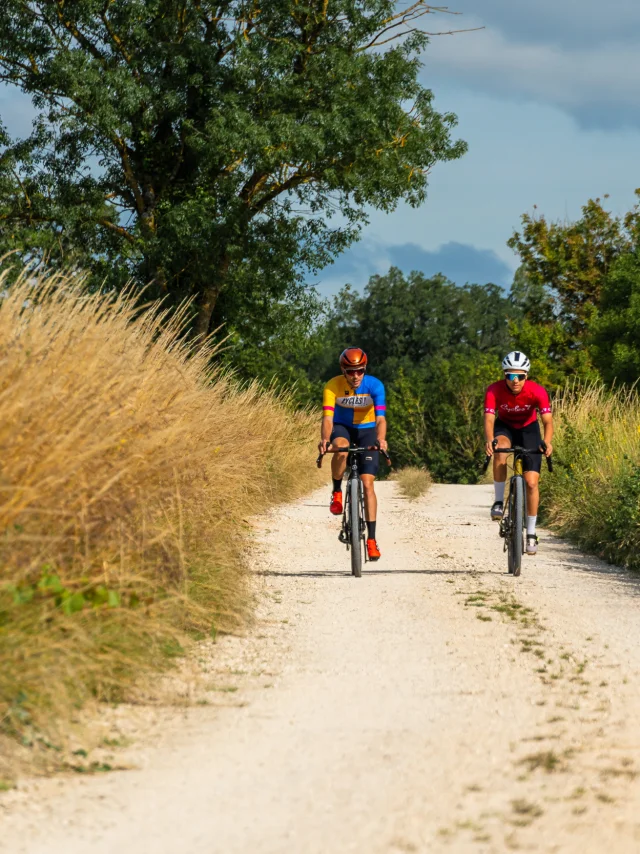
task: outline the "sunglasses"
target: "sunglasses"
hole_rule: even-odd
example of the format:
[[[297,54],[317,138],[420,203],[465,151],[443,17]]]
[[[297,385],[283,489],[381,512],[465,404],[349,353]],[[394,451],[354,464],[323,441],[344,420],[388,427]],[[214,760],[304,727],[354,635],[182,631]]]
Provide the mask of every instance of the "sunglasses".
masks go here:
[[[354,369],[345,369],[345,373],[350,376],[359,376],[364,375],[366,369],[362,368],[356,368]]]
[[[527,376],[526,374],[512,373],[505,373],[505,378],[510,381],[524,381]]]

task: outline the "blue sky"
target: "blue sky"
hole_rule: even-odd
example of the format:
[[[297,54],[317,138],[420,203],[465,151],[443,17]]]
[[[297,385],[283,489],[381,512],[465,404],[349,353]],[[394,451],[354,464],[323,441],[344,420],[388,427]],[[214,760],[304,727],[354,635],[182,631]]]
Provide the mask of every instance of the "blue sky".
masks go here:
[[[435,15],[426,17],[430,31],[483,26],[485,30],[433,38],[423,57],[422,82],[434,91],[436,109],[458,114],[457,135],[469,143],[469,152],[457,162],[436,165],[432,173],[427,204],[416,210],[401,204],[392,215],[373,211],[359,243],[311,280],[325,296],[336,292],[346,281],[361,289],[373,273],[385,273],[391,265],[432,274],[442,272],[458,283],[492,281],[508,287],[518,261],[505,243],[519,223],[521,214],[534,208],[551,219],[575,219],[588,198],[610,194],[609,208],[621,214],[634,203],[633,190],[640,185],[640,102],[637,85],[640,75],[640,2],[633,0],[534,0],[459,0],[449,8],[463,13],[459,16]],[[0,88],[0,117],[13,133],[28,133],[33,112],[28,101],[5,88]]]

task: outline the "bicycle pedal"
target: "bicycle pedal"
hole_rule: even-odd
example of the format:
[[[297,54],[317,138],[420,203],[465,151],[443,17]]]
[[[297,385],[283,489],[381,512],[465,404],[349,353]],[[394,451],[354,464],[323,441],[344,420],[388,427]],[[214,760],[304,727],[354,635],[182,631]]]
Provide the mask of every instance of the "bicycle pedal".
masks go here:
[[[344,544],[348,544],[348,539],[347,532],[343,530],[341,530],[338,536],[339,541]]]

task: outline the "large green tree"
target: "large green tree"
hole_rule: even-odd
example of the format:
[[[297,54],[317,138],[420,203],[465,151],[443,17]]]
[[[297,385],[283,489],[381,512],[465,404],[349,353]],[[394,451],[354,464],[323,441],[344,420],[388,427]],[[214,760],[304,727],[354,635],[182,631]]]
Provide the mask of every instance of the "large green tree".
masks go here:
[[[640,235],[640,207],[637,203],[625,216],[616,216],[606,209],[601,199],[591,199],[582,207],[582,216],[574,222],[551,222],[536,213],[522,216],[522,230],[513,234],[507,244],[519,254],[522,263],[516,274],[511,291],[512,312],[511,335],[518,347],[526,351],[538,366],[541,381],[551,386],[561,386],[568,376],[578,376],[587,381],[600,378],[593,362],[590,344],[592,330],[598,322],[601,300],[608,279],[618,260],[626,256],[636,244]]]
[[[640,234],[640,205],[636,204],[624,217],[619,217],[606,210],[600,199],[590,199],[582,209],[582,216],[574,222],[551,222],[536,213],[523,215],[521,231],[515,232],[507,244],[519,254],[522,263],[520,281],[516,280],[517,296],[522,302],[527,317],[535,322],[547,323],[558,321],[576,342],[581,339],[595,313],[604,281],[616,258],[629,251]]]
[[[598,315],[591,327],[589,338],[589,350],[595,365],[606,383],[637,383],[640,378],[640,246],[636,246],[633,251],[625,254],[615,261],[603,285]]]
[[[90,260],[93,269],[115,287],[132,275],[139,283],[154,282],[147,295],[166,297],[171,304],[193,298],[195,332],[205,335],[221,322],[300,293],[303,270],[321,268],[358,236],[368,206],[389,211],[402,199],[415,207],[425,200],[428,173],[435,163],[461,156],[466,146],[450,138],[456,117],[434,110],[431,91],[419,84],[420,54],[428,41],[417,22],[432,9],[422,0],[401,8],[392,0],[94,0],[5,0],[0,18],[0,79],[23,90],[41,112],[30,138],[11,142],[4,133],[0,169],[0,240],[5,248],[17,248],[26,254]]]

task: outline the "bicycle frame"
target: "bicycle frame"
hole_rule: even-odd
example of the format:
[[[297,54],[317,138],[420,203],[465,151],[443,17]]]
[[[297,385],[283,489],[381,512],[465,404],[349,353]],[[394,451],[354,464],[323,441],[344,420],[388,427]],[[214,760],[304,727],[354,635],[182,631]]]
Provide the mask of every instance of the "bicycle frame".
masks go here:
[[[352,574],[357,577],[361,576],[362,555],[363,551],[367,562],[368,558],[365,542],[366,523],[365,518],[364,493],[358,465],[358,455],[372,451],[379,451],[390,465],[391,460],[388,454],[377,446],[369,447],[350,446],[343,448],[339,447],[329,449],[324,453],[347,453],[347,466],[349,470],[341,530],[339,534],[339,540],[347,546],[347,550],[351,552]],[[324,454],[320,454],[316,462],[320,469]],[[351,505],[356,502],[355,508]]]
[[[358,539],[363,539],[366,528],[365,518],[364,495],[358,465],[357,453],[353,450],[349,449],[347,460],[347,467],[349,471],[343,515],[342,524],[342,528],[339,537],[340,541],[346,544],[348,551],[353,541],[351,537],[350,508],[352,497],[352,491],[351,482],[356,479],[358,483],[357,492],[358,500],[357,514],[359,531],[357,533]],[[368,559],[365,549],[365,561]]]
[[[497,448],[494,439],[494,453],[514,454],[513,473],[509,481],[509,495],[507,508],[500,522],[499,534],[504,540],[504,546],[503,551],[508,551],[508,571],[516,577],[520,574],[527,514],[527,492],[524,475],[524,459],[526,455],[541,454],[546,453],[546,446],[543,441],[538,449],[528,449],[518,446],[510,448]],[[551,458],[547,457],[547,466],[549,471],[554,470]],[[485,461],[484,470],[486,470],[492,457],[488,455]]]

